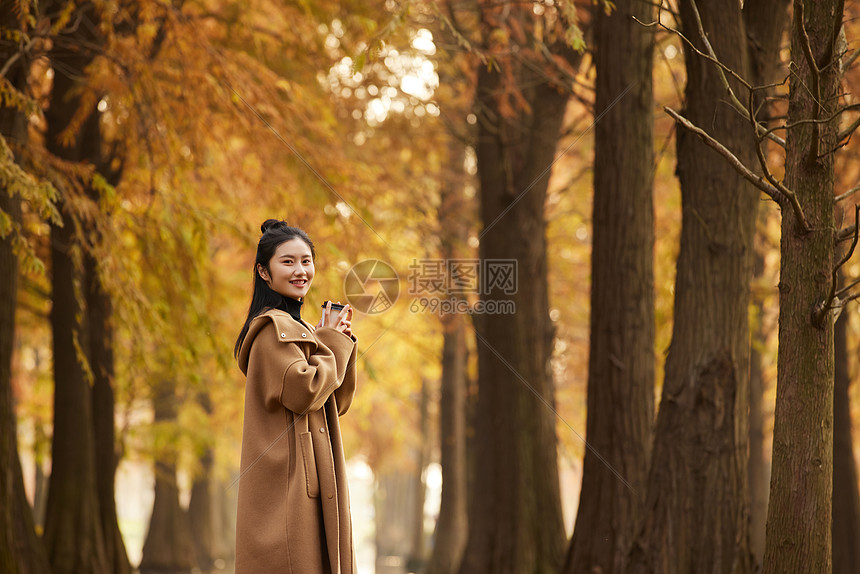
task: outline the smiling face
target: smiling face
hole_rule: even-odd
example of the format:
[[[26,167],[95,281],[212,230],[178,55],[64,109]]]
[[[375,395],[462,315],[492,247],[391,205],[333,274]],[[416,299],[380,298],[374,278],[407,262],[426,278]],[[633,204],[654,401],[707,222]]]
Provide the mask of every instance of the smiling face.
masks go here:
[[[259,274],[272,290],[284,296],[296,299],[302,299],[307,293],[315,273],[315,269],[310,246],[301,239],[296,238],[280,243],[268,264],[268,270],[259,264],[257,269]]]

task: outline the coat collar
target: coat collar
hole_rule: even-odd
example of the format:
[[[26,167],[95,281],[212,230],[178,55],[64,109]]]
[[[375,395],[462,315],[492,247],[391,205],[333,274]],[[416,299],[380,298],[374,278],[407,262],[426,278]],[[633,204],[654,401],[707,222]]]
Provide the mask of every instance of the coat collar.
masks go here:
[[[254,318],[250,324],[249,329],[241,347],[238,359],[239,366],[243,373],[247,374],[248,364],[252,343],[261,330],[269,324],[274,323],[277,338],[279,342],[284,343],[296,342],[301,343],[312,343],[311,354],[316,348],[317,344],[313,334],[313,327],[304,321],[298,321],[286,312],[279,309],[271,309]]]

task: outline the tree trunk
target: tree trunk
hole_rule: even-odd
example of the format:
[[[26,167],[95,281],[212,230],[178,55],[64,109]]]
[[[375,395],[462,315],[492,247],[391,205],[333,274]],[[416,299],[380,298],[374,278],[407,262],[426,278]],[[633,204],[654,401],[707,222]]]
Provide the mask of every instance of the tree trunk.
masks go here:
[[[15,318],[19,273],[18,257],[13,247],[13,235],[0,237],[0,571],[11,574],[40,574],[50,572],[44,547],[35,532],[33,516],[26,497],[17,441],[17,421],[12,390],[12,364],[15,336]],[[28,142],[27,117],[17,108],[4,105],[0,98],[0,135],[13,151],[24,149]],[[7,186],[0,187],[0,210],[8,216],[14,224],[20,224],[22,212],[20,197],[12,196]],[[13,88],[23,91],[27,84],[29,61],[27,55],[10,68],[5,77]],[[21,29],[13,2],[1,1],[0,6],[0,29],[8,31]],[[10,43],[0,43],[0,62],[7,62],[16,46]]]
[[[523,574],[556,572],[561,565],[565,544],[559,489],[554,388],[550,363],[554,331],[548,312],[547,264],[544,207],[547,187],[569,91],[548,81],[539,63],[524,61],[531,56],[525,54],[520,58],[503,58],[493,66],[482,66],[478,73],[476,112],[478,116],[477,162],[480,185],[482,230],[479,253],[485,266],[497,260],[517,260],[515,294],[483,277],[481,301],[489,307],[507,300],[516,305],[516,314],[486,313],[474,316],[478,353],[479,387],[474,444],[476,477],[472,492],[475,510],[469,525],[469,536],[460,570],[461,574]],[[496,4],[484,8],[482,15],[488,38],[504,37],[514,20],[520,31],[530,32],[532,5]]]
[[[608,574],[622,572],[642,503],[650,455],[654,405],[654,294],[653,261],[654,227],[653,202],[653,114],[652,73],[653,31],[634,21],[651,22],[655,6],[635,0],[621,0],[609,16],[601,4],[594,9],[596,85],[595,117],[605,113],[595,127],[595,139],[590,351],[588,376],[587,435],[588,444],[583,465],[582,488],[575,526],[564,570],[568,574],[597,571]],[[613,104],[628,88],[632,91]]]
[[[465,374],[466,362],[465,322],[463,316],[451,314],[443,318],[444,325],[439,425],[442,477],[443,487],[439,515],[436,526],[433,551],[426,574],[455,574],[460,564],[468,533],[467,499],[466,444]]]
[[[413,508],[411,521],[408,529],[411,535],[410,548],[406,565],[409,572],[422,572],[426,569],[427,559],[425,544],[424,510],[426,495],[426,484],[424,478],[424,471],[429,463],[430,455],[429,404],[429,391],[427,379],[422,377],[419,400],[419,407],[421,440],[414,450],[416,471],[411,478],[413,483],[412,489],[415,493],[412,503]]]
[[[218,559],[225,560],[229,553],[224,542],[223,530],[229,528],[225,523],[220,507],[223,495],[219,490],[220,486],[215,478],[213,445],[208,443],[200,459],[201,472],[195,479],[192,487],[188,511],[192,540],[194,545],[197,567],[206,572],[213,570]],[[202,390],[199,396],[199,402],[207,414],[212,415],[212,405],[208,391]]]
[[[32,508],[35,524],[44,531],[44,524],[46,500],[47,479],[43,465],[43,461],[48,457],[39,455],[40,447],[34,448],[34,491]]]
[[[212,477],[213,467],[213,453],[210,446],[205,451],[200,460],[202,471],[195,479],[192,487],[188,511],[192,540],[195,549],[196,565],[201,571],[206,572],[212,570],[218,555],[216,545],[215,521],[217,516],[214,506]]]
[[[85,376],[78,353],[83,338],[78,320],[82,311],[76,291],[75,266],[72,251],[74,222],[65,212],[62,227],[52,226],[51,236],[53,305],[51,312],[55,385],[54,400],[54,423],[52,443],[52,469],[46,508],[45,542],[54,572],[58,574],[77,574],[109,572],[100,517],[95,472],[95,459],[91,388]]]
[[[56,572],[105,572],[114,570],[114,561],[108,559],[108,548],[115,548],[115,532],[110,533],[111,543],[107,544],[99,500],[99,482],[96,476],[96,444],[95,440],[93,390],[82,366],[83,357],[92,343],[80,325],[81,301],[88,297],[82,279],[83,253],[76,236],[76,221],[67,208],[63,208],[63,227],[52,226],[53,300],[51,319],[53,336],[55,392],[52,449],[52,470],[47,501],[45,539],[51,562]],[[51,54],[54,75],[50,106],[46,113],[46,148],[56,156],[71,162],[89,161],[98,165],[102,146],[98,114],[94,106],[71,142],[61,140],[60,134],[65,131],[80,105],[78,91],[85,70],[94,57],[94,52],[82,46],[98,42],[89,26],[78,26]],[[84,21],[95,18],[92,6],[81,7],[78,16]],[[97,327],[100,345],[104,344],[104,333]],[[73,51],[65,47],[70,42],[79,47]]]
[[[49,572],[48,560],[44,548],[35,531],[34,518],[25,494],[23,475],[18,454],[17,425],[12,388],[12,360],[14,348],[18,277],[18,261],[10,235],[0,239],[0,571],[11,574],[40,574]],[[27,139],[26,118],[15,109],[0,107],[0,133],[6,141],[17,146],[25,143]],[[0,209],[16,223],[21,221],[21,198],[11,196],[6,188],[0,190]],[[16,80],[27,77],[25,71],[16,70],[9,78],[20,87]],[[3,14],[4,25],[9,17]]]
[[[131,569],[117,519],[115,495],[115,477],[118,459],[115,431],[115,404],[113,388],[114,370],[112,307],[110,297],[102,285],[97,262],[90,253],[84,255],[85,267],[84,273],[87,280],[86,309],[87,330],[89,342],[88,356],[93,376],[93,421],[95,437],[95,455],[97,490],[102,528],[105,535],[105,548],[108,562],[114,574],[130,574]]]
[[[446,314],[441,317],[443,332],[439,412],[439,429],[440,461],[442,472],[442,488],[440,508],[435,530],[433,549],[426,574],[456,574],[460,564],[468,535],[466,424],[467,351],[466,344],[466,318],[461,314]],[[463,257],[475,203],[465,197],[465,145],[449,132],[446,161],[447,169],[443,172],[438,214],[441,255],[446,261]],[[446,77],[443,67],[440,71],[440,81]],[[453,62],[446,61],[444,66],[451,67]],[[446,81],[456,81],[448,75]]]
[[[833,506],[832,531],[833,574],[853,574],[860,571],[860,493],[853,447],[849,392],[851,382],[848,343],[848,335],[851,312],[845,309],[835,324],[834,342],[835,366],[833,472],[833,499],[839,502]]]
[[[693,135],[680,129],[677,136],[678,169],[683,207],[680,252],[677,267],[673,337],[668,355],[647,492],[644,522],[631,556],[630,573],[742,573],[754,571],[749,545],[749,495],[747,482],[749,371],[749,284],[752,273],[753,242],[758,194],[727,164]],[[685,116],[697,125],[708,126],[708,131],[751,166],[755,160],[749,124],[727,105],[715,65],[688,50],[685,58],[687,73]],[[706,34],[721,61],[744,78],[748,74],[746,35],[739,2],[732,0],[697,3]],[[685,35],[704,50],[690,1],[679,4]]]
[[[417,467],[417,460],[413,459],[400,467],[383,470],[377,476],[377,486],[374,497],[376,524],[376,574],[399,574],[407,570],[409,558],[413,550],[414,526],[416,519],[417,500],[423,497],[416,486],[419,482],[415,475],[421,472]]]
[[[81,449],[86,448],[93,451],[85,456],[93,466],[101,541],[91,545],[100,547],[110,571],[116,574],[125,574],[131,571],[116,515],[115,490],[115,474],[118,461],[115,438],[114,422],[112,312],[110,297],[102,285],[97,262],[84,248],[73,231],[79,222],[84,228],[84,232],[94,241],[99,241],[99,236],[91,221],[77,221],[67,212],[64,216],[65,229],[61,232],[61,245],[54,244],[53,256],[64,260],[62,268],[68,267],[64,283],[54,286],[67,291],[63,296],[76,299],[72,307],[63,307],[59,312],[72,314],[56,324],[67,328],[73,324],[74,334],[63,334],[65,342],[75,341],[63,351],[70,354],[66,361],[81,360],[77,353],[84,353],[89,364],[92,381],[86,380],[80,367],[68,372],[71,379],[81,379],[86,388],[82,391],[91,403],[87,410],[90,420],[62,430],[55,427],[53,453],[58,447],[57,442],[76,441]],[[99,114],[94,105],[72,143],[60,143],[60,135],[68,126],[80,103],[78,91],[86,68],[95,57],[91,47],[100,45],[101,41],[93,27],[83,25],[76,28],[52,54],[55,70],[50,107],[47,113],[46,145],[54,155],[71,162],[87,162],[98,167],[104,165]],[[96,17],[92,6],[82,6],[77,15],[85,22]],[[83,325],[77,325],[76,313],[80,312],[78,296],[85,301]],[[51,512],[66,513],[64,501],[52,510],[48,509],[47,523]],[[62,529],[56,532],[60,539],[71,534]],[[73,287],[79,284],[81,291],[77,296]],[[91,199],[96,202],[99,198],[91,191]],[[75,45],[76,49],[68,50],[67,43]],[[60,524],[67,520],[54,515]],[[57,439],[58,430],[64,437]],[[78,536],[92,535],[78,532]]]
[[[762,401],[765,390],[762,375],[762,352],[767,334],[762,323],[764,311],[762,302],[763,296],[753,288],[752,301],[750,368],[750,415],[749,420],[750,452],[748,473],[750,489],[750,546],[758,568],[763,560],[770,471],[769,461],[764,449],[765,425]],[[788,22],[788,7],[791,0],[748,0],[744,3],[743,14],[747,32],[750,67],[750,83],[755,86],[771,85],[786,74],[781,65],[779,54],[780,44]],[[765,268],[764,259],[767,248],[763,241],[755,241],[753,286],[760,285]],[[765,96],[769,95],[773,90],[762,90],[756,94],[757,119],[770,126],[770,106],[763,105]],[[768,211],[762,208],[758,208],[759,228],[765,229]],[[764,142],[765,151],[770,142]]]
[[[840,70],[835,45],[842,18],[842,1],[824,0],[817,2],[795,2],[791,37],[792,71],[789,87],[788,123],[796,126],[786,132],[786,186],[796,194],[811,230],[803,233],[794,210],[783,208],[782,219],[778,377],[774,425],[772,473],[764,567],[764,573],[803,572],[831,572],[831,502],[833,474],[833,399],[834,387],[833,320],[831,312],[820,321],[815,318],[815,307],[825,301],[830,289],[834,257],[834,174],[833,151],[836,147],[837,122],[817,124],[796,122],[832,115],[840,87]],[[804,50],[805,40],[820,72],[815,83]],[[814,94],[808,92],[810,84],[819,89]]]
[[[187,574],[195,565],[195,554],[188,515],[181,509],[176,473],[176,454],[170,451],[173,445],[167,445],[165,451],[157,450],[155,454],[155,497],[149,526],[142,553],[142,558],[139,568],[140,574]],[[174,389],[169,382],[160,382],[154,390],[153,405],[155,426],[176,423],[176,398]]]
[[[748,472],[750,492],[750,546],[756,565],[760,565],[763,559],[769,482],[769,466],[766,462],[764,442],[765,437],[763,404],[764,386],[762,367],[763,356],[762,351],[766,343],[767,332],[762,324],[764,316],[763,294],[754,288],[760,284],[764,269],[764,242],[756,242],[752,299],[751,306],[750,386],[749,395],[749,431],[750,449]],[[760,221],[764,221],[764,210],[760,210],[759,217]]]

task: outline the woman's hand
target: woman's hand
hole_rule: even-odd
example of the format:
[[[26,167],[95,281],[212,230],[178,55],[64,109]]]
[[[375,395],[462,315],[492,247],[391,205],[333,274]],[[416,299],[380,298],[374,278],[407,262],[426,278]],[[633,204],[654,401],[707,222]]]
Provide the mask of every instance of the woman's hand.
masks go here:
[[[316,327],[331,327],[351,337],[353,336],[351,329],[352,308],[347,304],[339,313],[335,314],[331,312],[331,301],[329,301],[323,311],[322,317]]]

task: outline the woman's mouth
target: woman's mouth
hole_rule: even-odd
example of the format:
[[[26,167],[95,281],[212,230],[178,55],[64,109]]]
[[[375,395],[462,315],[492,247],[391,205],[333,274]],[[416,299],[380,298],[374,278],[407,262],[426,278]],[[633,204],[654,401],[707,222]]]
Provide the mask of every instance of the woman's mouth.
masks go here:
[[[292,284],[298,287],[302,287],[306,285],[307,284],[307,280],[294,280],[296,281],[291,281],[291,285]]]

